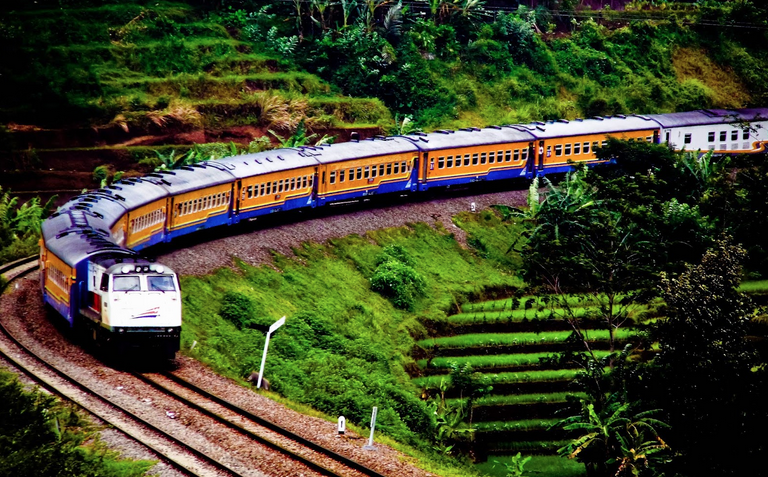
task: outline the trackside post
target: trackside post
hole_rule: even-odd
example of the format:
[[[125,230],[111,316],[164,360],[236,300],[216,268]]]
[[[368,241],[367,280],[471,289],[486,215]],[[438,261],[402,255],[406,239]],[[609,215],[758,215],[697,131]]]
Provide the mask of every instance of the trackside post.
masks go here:
[[[261,387],[266,358],[270,339],[272,333],[285,323],[286,316],[283,317],[271,325],[267,333],[266,338],[260,369],[258,377],[257,385],[257,389],[260,389]]]

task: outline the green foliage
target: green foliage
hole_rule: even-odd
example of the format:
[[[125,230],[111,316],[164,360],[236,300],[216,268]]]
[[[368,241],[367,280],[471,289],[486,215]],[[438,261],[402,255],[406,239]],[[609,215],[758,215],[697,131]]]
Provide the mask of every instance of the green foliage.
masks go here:
[[[671,426],[653,417],[659,410],[637,412],[637,403],[622,402],[620,394],[616,393],[610,395],[605,405],[597,409],[594,403],[581,399],[581,413],[558,422],[556,426],[576,434],[576,438],[558,451],[560,455],[575,458],[587,465],[588,475],[603,476],[636,476],[644,473],[653,474],[657,465],[668,463],[671,452],[669,447],[658,435],[659,430]]]
[[[532,456],[523,457],[521,453],[519,452],[511,458],[510,462],[500,462],[496,460],[493,462],[496,464],[503,465],[506,470],[506,477],[523,477],[525,473],[525,466],[532,458]]]
[[[238,292],[230,291],[225,293],[221,300],[222,304],[219,312],[220,316],[234,324],[239,328],[242,328],[248,324],[254,316],[255,312],[255,308],[249,297]]]
[[[745,249],[734,245],[726,238],[721,238],[713,249],[707,252],[699,265],[691,265],[677,278],[663,276],[662,285],[668,306],[667,319],[660,321],[653,337],[659,341],[660,352],[646,372],[643,381],[637,383],[645,399],[663,407],[673,428],[667,442],[681,455],[672,471],[679,469],[687,473],[712,472],[721,475],[739,475],[755,465],[765,450],[764,440],[760,437],[766,423],[762,400],[765,391],[764,362],[748,338],[748,325],[755,309],[745,296],[737,291],[741,276],[741,263],[745,257]],[[718,445],[722,453],[705,452],[704,445],[723,435],[731,437]]]
[[[40,205],[40,199],[36,197],[19,206],[18,197],[14,197],[8,192],[4,192],[0,187],[0,263],[5,263],[20,258],[36,254],[39,249],[38,241],[40,237],[42,222],[52,212],[55,195],[44,205]]]
[[[27,391],[15,376],[2,370],[0,374],[0,399],[3,403],[0,415],[0,475],[7,476],[41,475],[59,477],[94,475],[109,477],[141,477],[154,463],[143,461],[128,461],[120,459],[97,440],[93,429],[73,411],[56,402],[54,398],[45,394]]]
[[[423,296],[426,292],[426,285],[424,279],[413,267],[413,261],[401,246],[393,245],[385,248],[377,261],[379,263],[370,280],[372,289],[390,298],[396,307],[407,310],[413,310],[417,299]]]

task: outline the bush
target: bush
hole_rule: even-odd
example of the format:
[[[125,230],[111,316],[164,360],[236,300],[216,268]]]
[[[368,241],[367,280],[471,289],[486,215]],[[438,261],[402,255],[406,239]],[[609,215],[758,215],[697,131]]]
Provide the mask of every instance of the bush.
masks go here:
[[[426,287],[423,277],[413,268],[414,261],[403,247],[398,245],[391,245],[384,248],[377,260],[378,266],[370,279],[372,289],[390,298],[395,306],[402,309],[412,310],[417,298],[424,295]]]
[[[222,304],[219,314],[225,319],[233,323],[239,328],[243,328],[248,324],[254,315],[255,309],[253,304],[250,298],[241,293],[231,291],[225,293],[222,299]]]

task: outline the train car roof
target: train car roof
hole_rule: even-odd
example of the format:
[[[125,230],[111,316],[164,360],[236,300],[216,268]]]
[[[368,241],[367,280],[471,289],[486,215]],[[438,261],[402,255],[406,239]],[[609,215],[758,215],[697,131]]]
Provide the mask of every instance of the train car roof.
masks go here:
[[[122,202],[128,210],[132,210],[168,196],[170,194],[162,182],[156,178],[140,177],[133,177],[129,178],[124,178],[117,182],[105,188],[100,189],[96,192],[102,193],[116,198]]]
[[[234,182],[234,176],[231,172],[235,167],[218,161],[205,161],[190,166],[186,166],[170,171],[163,171],[146,175],[145,179],[157,179],[158,183],[168,190],[168,192],[174,195],[191,191],[199,190],[227,183]]]
[[[526,127],[514,126],[497,126],[486,128],[467,128],[456,131],[450,130],[440,130],[427,134],[414,134],[405,136],[411,141],[418,146],[421,150],[428,151],[451,148],[480,146],[516,142],[529,142],[535,139]]]
[[[312,155],[308,154],[301,149],[284,148],[279,149],[250,154],[229,157],[217,160],[216,162],[225,165],[233,176],[237,178],[243,178],[273,172],[277,172],[311,166],[315,166],[319,163]]]
[[[619,115],[615,116],[597,117],[587,119],[565,120],[542,122],[535,122],[524,126],[538,139],[542,139],[599,134],[606,134],[647,129],[657,129],[658,125],[648,116],[630,116]]]
[[[90,210],[85,210],[77,208],[69,208],[55,213],[42,224],[42,235],[47,249],[71,267],[77,266],[82,260],[101,253],[112,253],[130,255],[135,253],[116,245],[112,240],[107,222]]]
[[[730,124],[737,123],[741,121],[759,121],[764,120],[768,121],[768,108],[749,108],[735,110],[715,109],[663,114],[647,115],[659,124],[664,128],[722,124]]]
[[[121,196],[117,197],[97,190],[81,194],[71,199],[57,210],[61,212],[68,210],[87,210],[95,216],[103,220],[109,230],[119,218],[123,216],[128,210],[125,203],[126,199]]]
[[[415,147],[413,143],[407,139],[402,137],[385,137],[378,137],[316,147],[303,147],[302,151],[313,158],[320,163],[325,164],[385,155],[390,155],[406,153],[410,153],[417,154],[419,150]]]

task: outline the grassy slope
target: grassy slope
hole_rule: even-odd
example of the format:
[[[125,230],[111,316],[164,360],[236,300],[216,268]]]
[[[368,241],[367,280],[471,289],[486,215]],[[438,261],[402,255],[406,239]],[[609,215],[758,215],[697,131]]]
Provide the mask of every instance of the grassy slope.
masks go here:
[[[459,246],[451,235],[420,223],[409,227],[371,232],[364,237],[350,236],[324,245],[306,244],[295,250],[295,258],[276,256],[272,266],[254,267],[239,263],[237,270],[222,269],[210,276],[183,278],[185,322],[182,338],[184,352],[209,364],[223,374],[242,379],[258,367],[264,341],[263,328],[284,314],[288,316],[286,325],[272,338],[266,372],[273,389],[291,400],[309,405],[332,416],[343,414],[352,422],[366,424],[372,405],[380,406],[377,429],[418,446],[424,439],[409,429],[418,429],[430,433],[430,413],[417,397],[417,389],[405,371],[416,366],[409,356],[416,336],[424,336],[426,331],[418,320],[419,314],[438,318],[457,301],[462,301],[468,296],[483,296],[488,291],[522,285],[506,265],[491,259],[483,259]],[[384,245],[401,244],[414,260],[417,269],[427,281],[428,295],[418,303],[416,313],[409,313],[393,308],[390,302],[370,290],[368,280]],[[240,329],[220,317],[221,295],[226,291],[235,291],[248,297],[254,306],[249,326]],[[501,239],[514,237],[519,231],[508,225],[468,214],[461,219],[467,224],[479,225],[479,221]],[[443,468],[442,475],[463,475],[464,471],[454,474]]]

